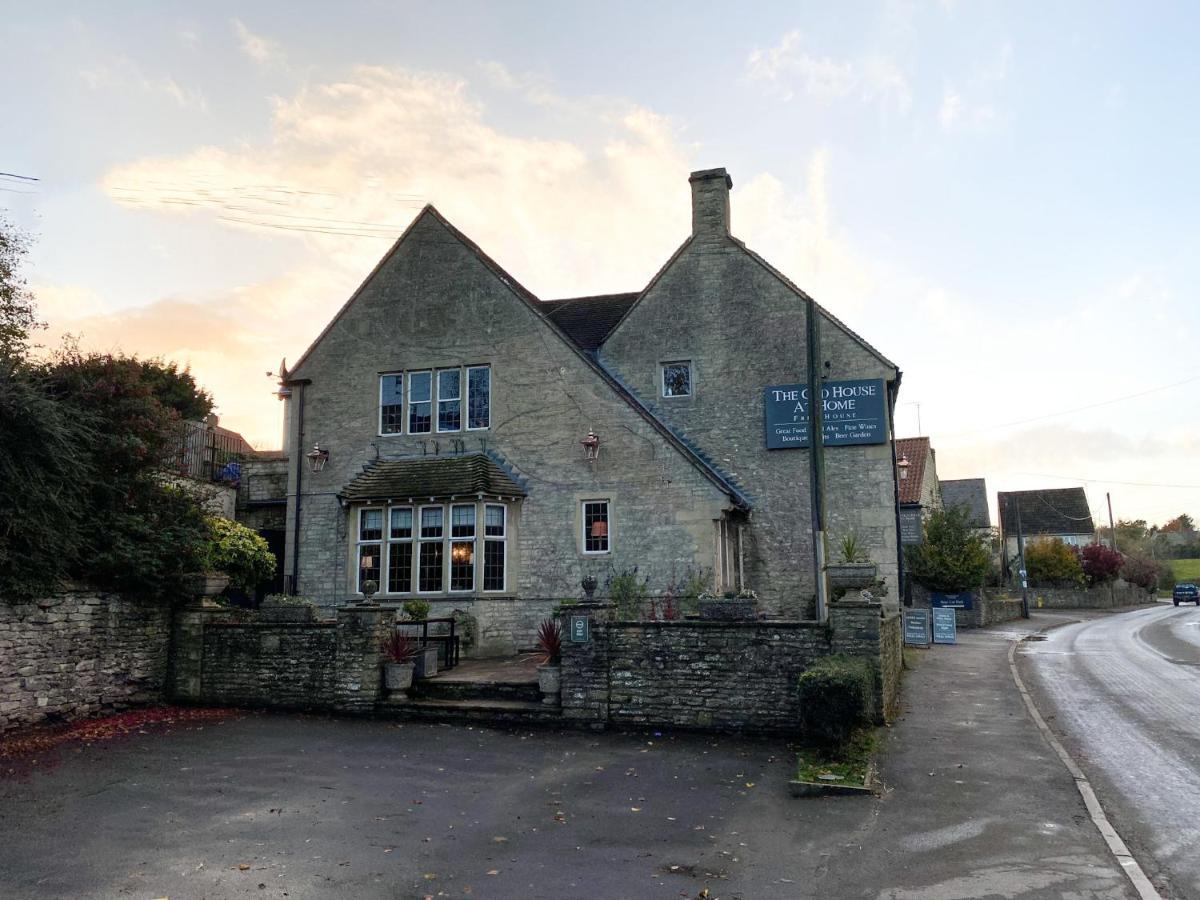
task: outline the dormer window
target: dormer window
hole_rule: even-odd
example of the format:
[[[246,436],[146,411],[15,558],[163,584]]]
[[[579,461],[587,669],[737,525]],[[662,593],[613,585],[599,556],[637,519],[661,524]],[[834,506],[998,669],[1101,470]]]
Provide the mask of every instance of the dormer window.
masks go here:
[[[666,398],[691,396],[693,391],[692,365],[690,361],[673,361],[663,363],[661,367],[662,377],[662,396]]]

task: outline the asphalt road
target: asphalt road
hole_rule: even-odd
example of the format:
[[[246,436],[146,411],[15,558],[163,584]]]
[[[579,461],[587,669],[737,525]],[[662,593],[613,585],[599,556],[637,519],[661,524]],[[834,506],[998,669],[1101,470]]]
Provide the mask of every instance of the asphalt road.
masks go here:
[[[1092,782],[1112,822],[1154,882],[1170,897],[1200,899],[1200,611],[1194,606],[1160,606],[1075,623],[1047,632],[1046,640],[1022,645],[1020,666],[1044,716]]]
[[[904,687],[905,712],[887,734],[879,763],[887,790],[877,798],[794,799],[787,794],[796,758],[784,742],[655,732],[591,735],[256,714],[59,749],[52,765],[0,782],[0,898],[285,898],[289,900],[450,897],[495,900],[632,900],[707,896],[716,900],[947,900],[1013,898],[1024,900],[1130,900],[1131,887],[1088,818],[1072,779],[1029,718],[1008,670],[1009,641],[1045,624],[1036,621],[960,634],[960,644],[912,652]]]

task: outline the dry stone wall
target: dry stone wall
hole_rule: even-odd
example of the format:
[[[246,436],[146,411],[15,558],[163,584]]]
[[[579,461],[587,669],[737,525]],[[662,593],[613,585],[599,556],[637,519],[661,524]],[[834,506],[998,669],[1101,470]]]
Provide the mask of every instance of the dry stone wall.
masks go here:
[[[137,601],[118,595],[87,590],[69,590],[27,603],[12,604],[0,598],[0,733],[23,727],[102,714],[162,702],[167,671],[171,608],[165,602]]]

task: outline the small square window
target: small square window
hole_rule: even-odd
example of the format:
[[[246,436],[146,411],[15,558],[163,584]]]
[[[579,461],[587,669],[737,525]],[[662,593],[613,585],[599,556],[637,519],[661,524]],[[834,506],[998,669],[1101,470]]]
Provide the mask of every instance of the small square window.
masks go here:
[[[677,397],[690,396],[692,392],[692,377],[690,361],[665,362],[662,366],[662,397]]]

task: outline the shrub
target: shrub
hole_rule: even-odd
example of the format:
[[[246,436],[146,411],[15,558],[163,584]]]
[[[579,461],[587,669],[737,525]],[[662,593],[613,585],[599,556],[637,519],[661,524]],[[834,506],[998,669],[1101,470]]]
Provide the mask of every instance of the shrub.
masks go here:
[[[1132,555],[1125,558],[1125,563],[1121,571],[1121,576],[1128,582],[1151,592],[1156,589],[1161,579],[1171,575],[1171,570],[1164,564],[1147,556],[1139,555]]]
[[[550,665],[557,665],[561,662],[562,639],[561,623],[555,619],[546,619],[540,624],[537,637],[539,647],[545,655],[544,663]]]
[[[836,655],[822,659],[800,675],[798,682],[801,730],[809,738],[827,746],[841,746],[847,742],[854,730],[870,723],[870,706],[875,684],[875,670],[867,659]]]
[[[1083,548],[1080,554],[1082,569],[1089,586],[1108,583],[1118,578],[1125,559],[1121,553],[1101,544],[1093,544]]]
[[[633,568],[610,574],[606,582],[611,601],[615,604],[618,616],[622,619],[639,619],[649,598],[648,579],[638,579],[638,569],[635,565]]]
[[[478,637],[478,625],[476,617],[467,611],[460,609],[454,609],[451,614],[455,624],[456,633],[460,636],[461,649],[464,653],[469,651],[476,644]]]
[[[1024,553],[1025,566],[1029,582],[1034,585],[1058,587],[1080,586],[1086,582],[1078,548],[1066,544],[1059,538],[1034,540],[1025,544]]]
[[[846,564],[869,563],[870,558],[854,532],[849,532],[841,538],[839,546],[840,552],[840,563]]]
[[[231,583],[249,593],[253,592],[257,585],[271,578],[276,569],[276,560],[265,539],[246,526],[226,518],[213,516],[206,520],[210,538],[204,556],[203,569],[223,572],[230,576]]]
[[[916,581],[932,591],[954,593],[974,590],[982,586],[986,581],[991,565],[986,539],[977,533],[969,523],[967,508],[959,506],[933,512],[923,524],[923,543],[906,547],[905,556],[908,572]]]
[[[408,619],[417,621],[427,619],[431,610],[431,604],[427,601],[419,599],[410,599],[403,603],[402,608],[405,615]]]

